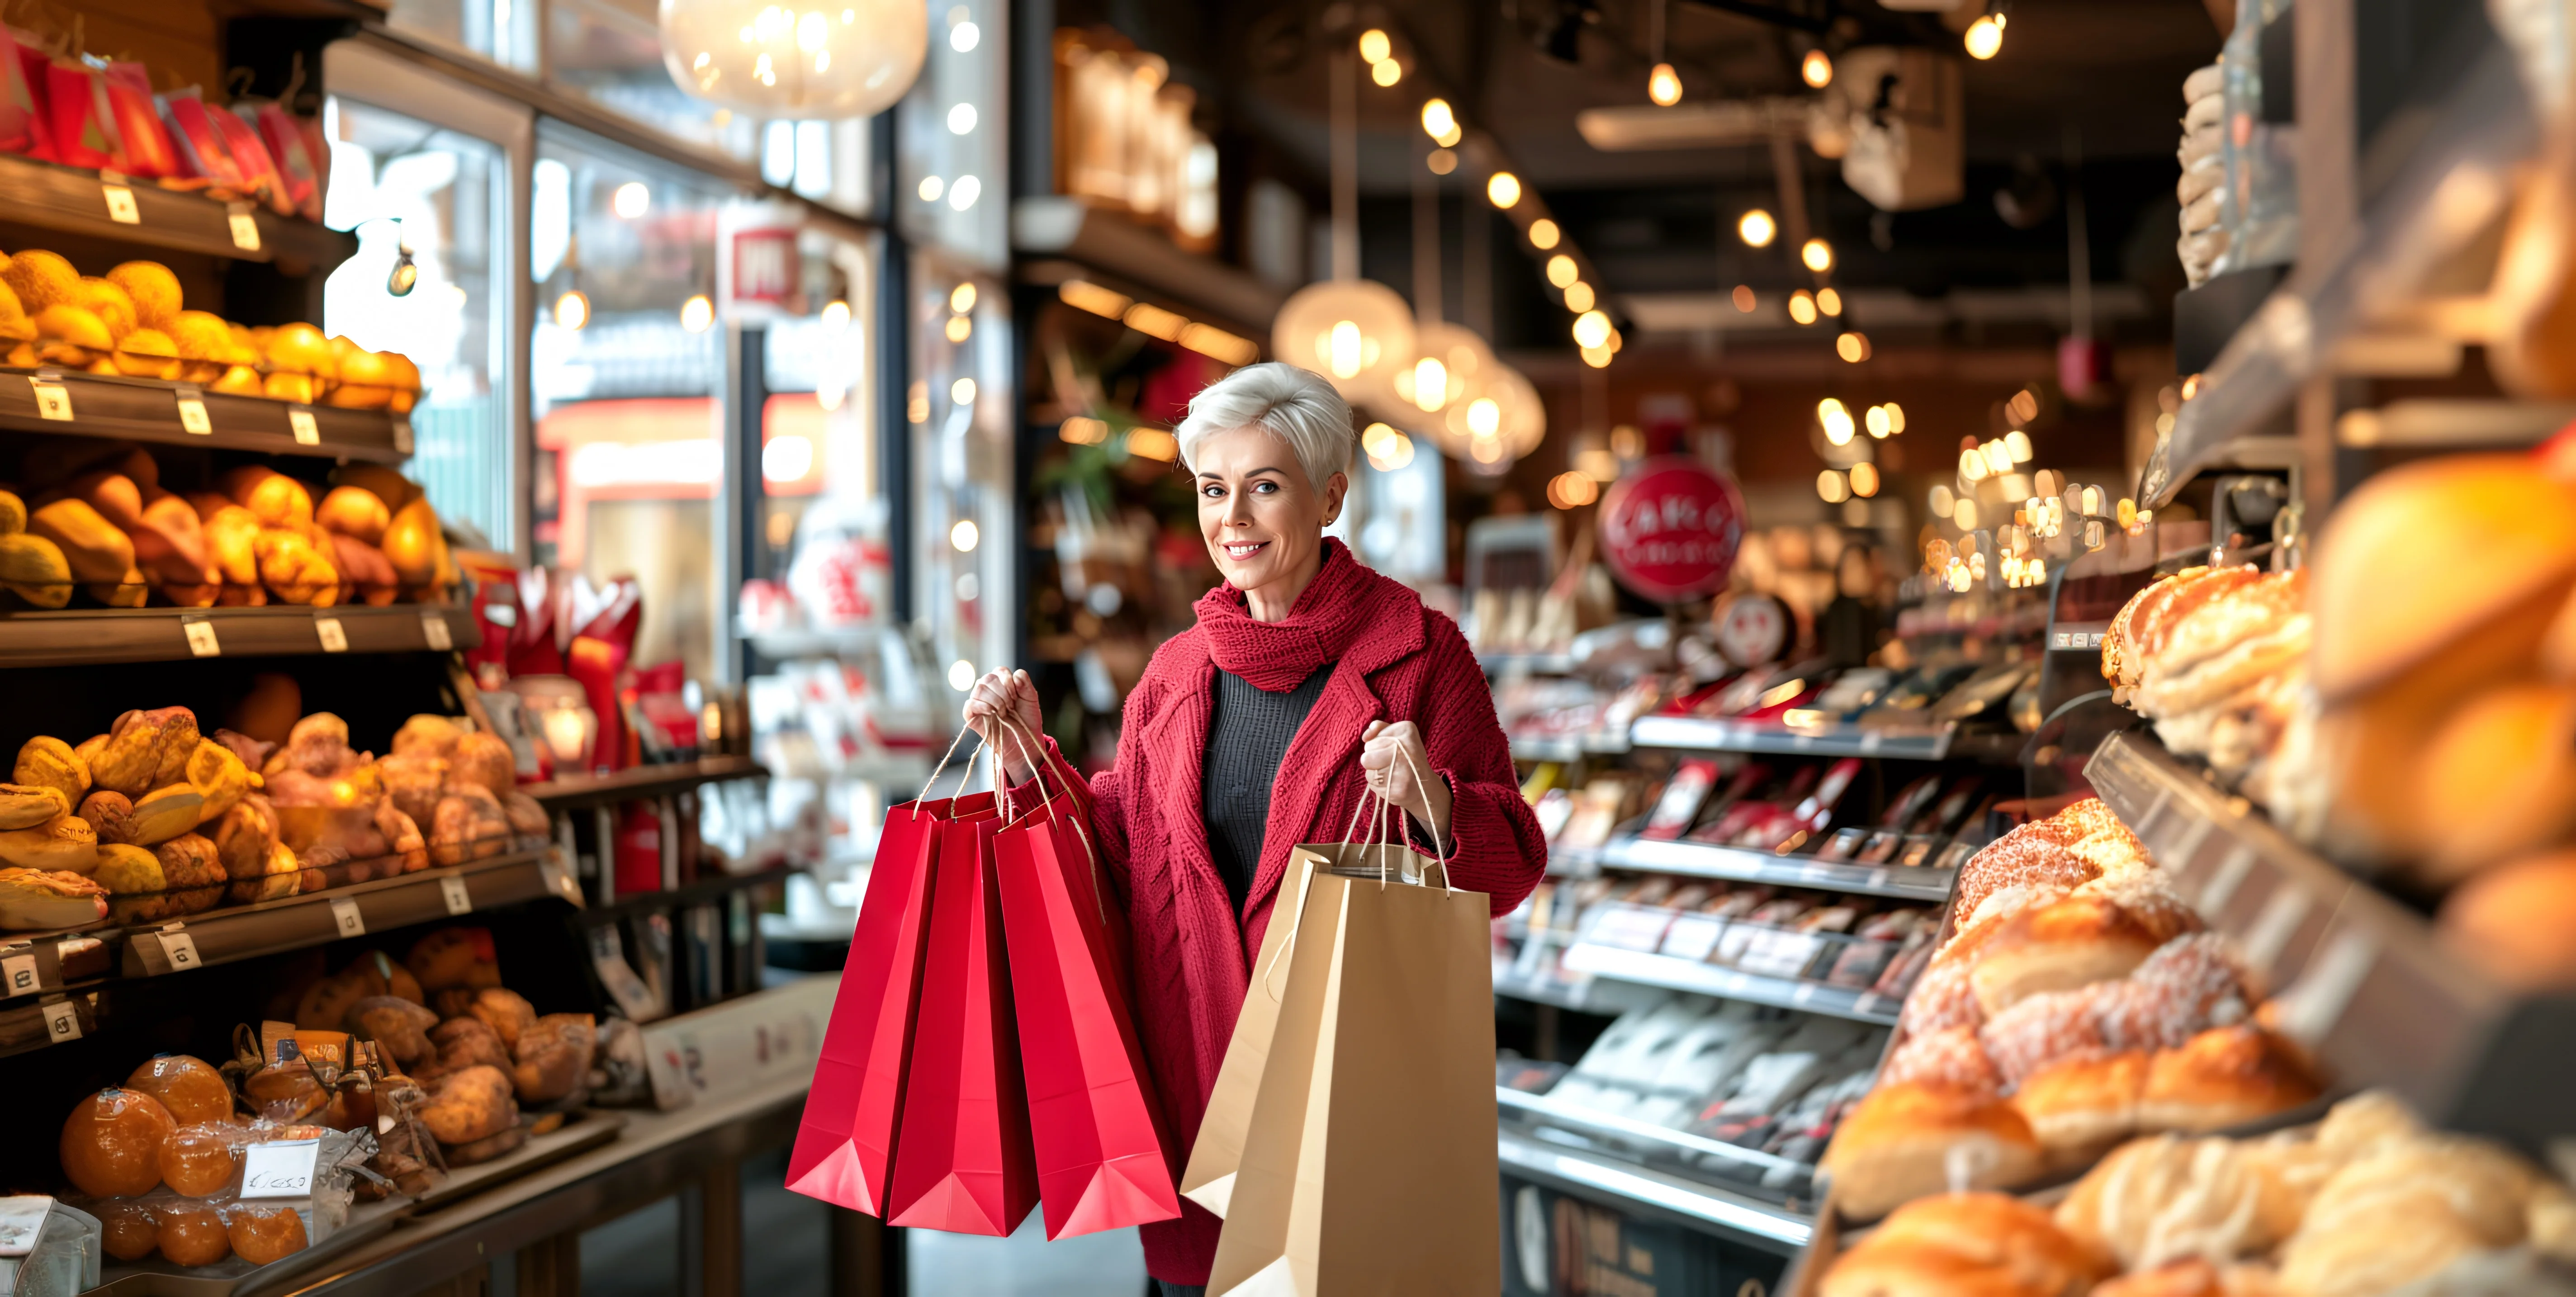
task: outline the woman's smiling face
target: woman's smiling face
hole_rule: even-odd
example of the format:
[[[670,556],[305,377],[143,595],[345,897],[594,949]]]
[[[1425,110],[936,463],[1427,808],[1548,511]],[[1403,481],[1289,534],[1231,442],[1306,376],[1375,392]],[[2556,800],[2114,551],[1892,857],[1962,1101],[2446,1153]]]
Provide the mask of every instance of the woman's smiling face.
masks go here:
[[[1338,517],[1347,484],[1346,475],[1335,473],[1321,492],[1315,488],[1285,440],[1256,425],[1206,435],[1195,449],[1198,518],[1212,558],[1230,585],[1246,594],[1259,620],[1265,604],[1279,603],[1274,615],[1282,616],[1320,564],[1323,528]]]

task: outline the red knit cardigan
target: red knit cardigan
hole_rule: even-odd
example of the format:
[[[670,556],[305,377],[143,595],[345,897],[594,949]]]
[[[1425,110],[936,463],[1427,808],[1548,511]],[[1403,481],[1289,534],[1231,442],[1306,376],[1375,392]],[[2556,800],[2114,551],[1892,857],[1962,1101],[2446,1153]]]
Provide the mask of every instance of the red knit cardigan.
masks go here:
[[[1433,770],[1453,791],[1449,878],[1460,889],[1486,892],[1496,916],[1514,909],[1543,875],[1547,844],[1523,798],[1485,676],[1456,625],[1405,587],[1367,570],[1352,596],[1375,602],[1379,611],[1341,657],[1279,767],[1259,862],[1239,924],[1210,850],[1201,802],[1202,762],[1212,710],[1215,667],[1204,630],[1196,627],[1161,644],[1127,701],[1116,765],[1091,779],[1101,848],[1127,901],[1140,1035],[1172,1134],[1175,1176],[1185,1165],[1246,993],[1251,962],[1266,930],[1292,847],[1302,842],[1339,840],[1361,798],[1360,737],[1370,722],[1411,720],[1420,727]],[[1183,1218],[1141,1227],[1148,1273],[1171,1284],[1202,1285],[1208,1280],[1222,1221],[1186,1199]]]

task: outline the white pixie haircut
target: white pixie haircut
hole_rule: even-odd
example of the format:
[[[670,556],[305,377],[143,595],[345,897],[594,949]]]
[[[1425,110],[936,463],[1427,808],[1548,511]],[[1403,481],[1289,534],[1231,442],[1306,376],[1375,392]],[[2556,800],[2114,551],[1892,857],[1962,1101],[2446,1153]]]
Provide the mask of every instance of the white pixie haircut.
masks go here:
[[[1318,492],[1325,490],[1332,475],[1348,469],[1356,439],[1349,405],[1323,376],[1284,362],[1268,362],[1244,367],[1201,390],[1190,402],[1189,413],[1176,430],[1179,452],[1185,466],[1195,473],[1195,451],[1208,435],[1248,427],[1259,427],[1280,438],[1289,448]]]

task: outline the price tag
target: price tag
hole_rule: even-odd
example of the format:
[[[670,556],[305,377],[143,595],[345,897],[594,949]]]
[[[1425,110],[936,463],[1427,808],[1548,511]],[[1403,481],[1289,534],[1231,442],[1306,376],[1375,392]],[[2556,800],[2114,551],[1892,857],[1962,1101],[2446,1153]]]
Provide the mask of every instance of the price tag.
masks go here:
[[[392,421],[392,431],[394,446],[398,453],[408,456],[414,452],[414,436],[412,426],[408,416],[396,415]]]
[[[462,876],[450,875],[440,878],[440,888],[447,911],[450,915],[464,915],[473,909],[466,880]]]
[[[212,431],[211,420],[199,389],[192,387],[183,387],[178,390],[176,399],[178,414],[183,431],[195,435],[210,435]]]
[[[159,940],[168,963],[172,972],[188,971],[202,966],[192,936],[185,931],[166,930],[159,934]]]
[[[358,904],[354,899],[341,898],[330,901],[330,908],[338,934],[342,937],[354,937],[364,935],[366,930]]]
[[[253,1143],[243,1149],[243,1178],[240,1199],[304,1198],[311,1195],[314,1172],[318,1156],[318,1139]]]
[[[231,236],[236,247],[242,251],[257,252],[261,250],[261,237],[256,219],[246,207],[236,204],[230,212],[228,218]]]
[[[113,222],[138,226],[142,221],[133,190],[123,184],[106,183],[101,186],[108,214]]]
[[[0,995],[13,996],[29,994],[42,988],[42,976],[34,953],[26,953],[0,957]]]
[[[311,446],[320,444],[318,425],[311,409],[301,406],[290,406],[288,416],[293,438],[297,444]]]
[[[345,653],[348,649],[348,641],[342,624],[335,616],[317,615],[313,621],[322,650],[327,653]]]
[[[424,609],[421,614],[422,630],[427,647],[434,651],[450,651],[453,647],[453,641],[448,624],[443,615],[436,609]]]
[[[36,378],[29,379],[41,418],[54,421],[72,421],[75,417],[71,399],[67,389],[57,382]]]
[[[194,657],[219,657],[221,650],[215,626],[210,620],[202,618],[188,618],[181,623],[187,644]]]
[[[49,1043],[59,1044],[79,1039],[82,1034],[76,1007],[70,1000],[54,1000],[42,1005],[42,1014],[46,1023]]]

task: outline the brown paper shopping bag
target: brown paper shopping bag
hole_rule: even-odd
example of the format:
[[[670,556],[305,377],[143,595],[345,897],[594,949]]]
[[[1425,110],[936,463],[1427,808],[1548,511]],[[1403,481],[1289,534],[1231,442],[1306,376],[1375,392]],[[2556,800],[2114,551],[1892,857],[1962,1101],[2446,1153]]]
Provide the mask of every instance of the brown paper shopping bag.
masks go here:
[[[1483,894],[1448,890],[1430,869],[1431,885],[1407,885],[1397,875],[1310,866],[1293,933],[1284,939],[1275,1015],[1207,1291],[1251,1297],[1386,1294],[1491,1296],[1500,1286],[1488,900]],[[1246,1004],[1268,998],[1257,981]]]

